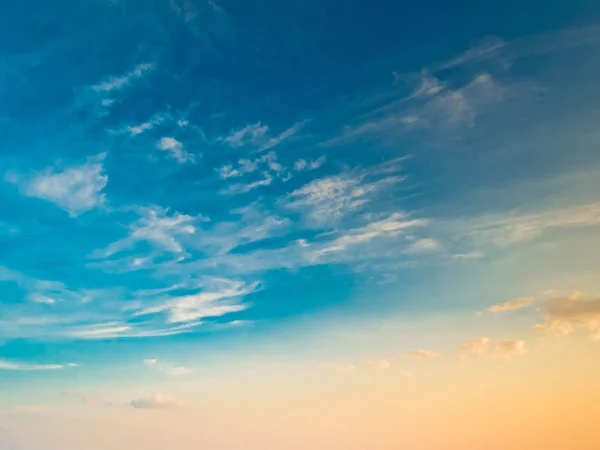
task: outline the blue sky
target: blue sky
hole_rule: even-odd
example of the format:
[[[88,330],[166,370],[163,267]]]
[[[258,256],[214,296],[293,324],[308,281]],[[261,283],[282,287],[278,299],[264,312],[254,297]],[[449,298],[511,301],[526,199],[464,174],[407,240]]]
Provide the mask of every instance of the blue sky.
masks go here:
[[[316,334],[331,321],[370,321],[473,314],[489,305],[551,289],[599,290],[595,282],[600,218],[598,141],[600,5],[590,1],[420,3],[380,1],[87,0],[76,2],[5,2],[0,7],[0,377],[22,386],[33,379],[60,381],[78,372],[89,378],[100,359],[124,365],[136,360],[136,372],[148,369],[141,362],[167,352],[194,365],[197,358],[225,359],[225,349],[273,351]]]

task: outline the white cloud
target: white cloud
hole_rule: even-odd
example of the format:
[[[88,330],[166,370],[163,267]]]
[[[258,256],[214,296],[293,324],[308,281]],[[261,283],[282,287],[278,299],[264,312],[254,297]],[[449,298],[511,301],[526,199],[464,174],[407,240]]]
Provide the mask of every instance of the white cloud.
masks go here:
[[[488,311],[496,313],[501,312],[511,311],[519,309],[526,308],[532,305],[536,301],[532,296],[527,298],[518,298],[510,300],[506,302],[494,305],[488,308]]]
[[[157,359],[155,358],[153,359],[148,359],[144,360],[144,364],[148,367],[155,367],[157,363]]]
[[[32,293],[29,298],[34,302],[37,303],[49,305],[52,305],[56,303],[56,300],[53,298],[45,296],[39,293]]]
[[[267,173],[263,173],[264,178],[253,182],[247,183],[246,184],[242,183],[234,184],[230,186],[225,190],[223,192],[227,194],[236,194],[249,192],[256,189],[261,187],[270,185],[273,181],[273,177]]]
[[[136,136],[150,130],[156,126],[164,122],[164,117],[160,116],[155,116],[146,122],[139,124],[135,126],[127,126],[127,132],[132,136]]]
[[[167,409],[176,408],[182,406],[181,404],[173,399],[169,396],[162,394],[158,393],[151,397],[145,398],[141,398],[131,401],[130,405],[136,409]]]
[[[526,354],[528,351],[525,347],[525,342],[521,340],[507,340],[499,342],[496,346],[494,350],[496,355],[507,358]]]
[[[406,371],[402,370],[403,371],[399,371],[398,374],[399,375],[403,377],[408,378],[412,376],[412,373],[410,371]]]
[[[322,156],[314,160],[310,160],[300,159],[295,162],[294,167],[295,171],[314,170],[320,168],[326,161],[326,156]]]
[[[127,325],[116,322],[94,324],[67,329],[62,334],[71,338],[86,340],[122,339],[129,338],[161,337],[177,335],[191,332],[197,327],[201,325],[201,322],[192,322],[181,325],[164,328],[159,328],[155,325],[151,326],[140,325],[136,326],[132,324]]]
[[[72,216],[76,216],[93,209],[105,207],[106,199],[103,191],[108,182],[108,178],[105,174],[103,164],[105,153],[97,156],[88,158],[87,162],[81,165],[71,166],[59,171],[48,169],[36,175],[31,180],[25,180],[18,176],[10,174],[6,177],[7,181],[18,184],[25,195],[50,201],[66,211]]]
[[[433,239],[429,238],[419,239],[413,242],[404,252],[408,254],[416,254],[427,253],[438,250],[439,246],[438,242]]]
[[[219,177],[224,180],[244,176],[244,175],[253,173],[259,170],[262,171],[266,179],[272,180],[272,176],[280,176],[285,169],[277,160],[277,156],[275,152],[272,151],[253,160],[247,159],[240,159],[236,165],[231,164],[225,165],[218,169]]]
[[[256,291],[259,283],[255,282],[250,284],[222,279],[216,280],[215,290],[209,291],[204,291],[197,294],[169,298],[157,305],[143,309],[136,314],[137,316],[168,312],[168,323],[189,323],[203,318],[212,317],[217,317],[236,312],[244,311],[248,306],[235,301]]]
[[[111,244],[104,250],[95,252],[93,256],[100,257],[109,257],[115,254],[132,248],[139,242],[146,242],[163,251],[178,255],[185,256],[185,251],[182,244],[181,239],[196,232],[196,223],[205,219],[201,216],[194,217],[176,212],[171,214],[168,209],[157,206],[138,208],[141,217],[137,220],[129,225],[129,235],[125,238]]]
[[[546,332],[553,335],[564,336],[568,335],[579,329],[587,330],[593,339],[600,339],[600,298],[594,298],[590,299],[586,298],[579,292],[575,292],[566,296],[556,297],[550,299],[542,304],[542,309],[545,315],[545,320],[543,324],[538,324],[533,328],[536,330]]]
[[[343,235],[337,238],[318,246],[314,247],[311,253],[314,258],[320,258],[326,255],[347,251],[350,247],[368,243],[373,240],[378,238],[395,236],[410,228],[417,227],[424,225],[427,221],[420,219],[410,219],[406,213],[393,213],[387,218],[377,221],[372,222],[365,226],[358,228],[345,231]]]
[[[188,152],[183,149],[183,144],[179,141],[172,137],[163,137],[157,142],[156,146],[158,149],[166,152],[179,163],[182,164],[187,162],[194,163],[195,161],[195,156]]]
[[[249,146],[259,151],[262,151],[273,148],[298,133],[306,121],[302,121],[296,123],[291,127],[274,137],[269,135],[269,127],[258,122],[254,124],[248,125],[238,130],[233,131],[230,135],[220,138],[219,140],[234,148],[239,148]]]
[[[386,187],[399,183],[404,178],[397,176],[392,176],[372,181],[366,180],[366,174],[356,175],[347,173],[342,175],[332,176],[314,180],[300,188],[293,191],[289,196],[285,204],[287,208],[304,211],[310,221],[317,225],[324,225],[336,222],[344,216],[358,211]]]
[[[0,359],[0,370],[25,371],[39,371],[56,370],[63,369],[65,365],[55,364],[33,364],[14,361],[4,360],[6,359]]]
[[[235,148],[244,146],[250,144],[255,144],[259,141],[262,141],[268,133],[269,127],[258,122],[238,130],[234,131],[228,136],[220,139],[230,146]]]
[[[413,359],[420,360],[430,360],[439,358],[441,355],[438,353],[433,351],[422,349],[415,349],[406,353],[406,357],[407,356]]]
[[[146,74],[146,73],[154,68],[154,64],[145,63],[137,65],[131,72],[118,76],[112,76],[97,84],[91,87],[94,91],[107,93],[124,87],[134,80],[140,78]]]

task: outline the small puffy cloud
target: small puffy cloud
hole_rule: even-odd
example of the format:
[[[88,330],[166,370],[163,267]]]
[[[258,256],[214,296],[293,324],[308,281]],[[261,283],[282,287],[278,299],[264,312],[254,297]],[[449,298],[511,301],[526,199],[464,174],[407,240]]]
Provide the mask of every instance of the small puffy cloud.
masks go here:
[[[565,336],[571,334],[577,329],[583,329],[589,331],[592,339],[600,339],[600,297],[591,299],[586,298],[580,292],[576,292],[563,296],[549,299],[542,305],[542,309],[545,315],[545,319],[544,323],[535,325],[534,330],[543,331],[554,335]]]
[[[398,372],[398,376],[399,375],[405,378],[408,378],[412,376],[412,373],[408,371],[402,370]]]
[[[525,347],[525,342],[521,340],[505,340],[500,342],[496,345],[494,349],[495,355],[507,358],[526,354],[528,351]]]
[[[70,166],[61,171],[49,169],[35,175],[32,179],[26,180],[20,176],[10,174],[5,177],[7,181],[18,184],[23,194],[27,196],[39,198],[53,203],[65,210],[72,216],[77,216],[92,209],[105,207],[106,200],[103,191],[108,182],[108,178],[105,174],[103,164],[105,153],[88,158],[87,162],[81,165]]]
[[[157,363],[157,359],[155,358],[153,359],[148,359],[144,360],[144,364],[148,367],[155,367]]]
[[[525,298],[517,298],[509,301],[494,305],[488,308],[488,311],[495,313],[502,312],[511,311],[529,307],[535,302],[535,298],[531,297]]]
[[[309,160],[301,159],[297,160],[294,164],[294,169],[297,171],[314,170],[319,168],[324,164],[326,160],[326,156],[322,156],[314,160]]]
[[[473,357],[481,357],[487,355],[490,349],[490,338],[482,337],[468,340],[463,342],[459,345],[459,358],[461,361],[465,361]]]
[[[431,360],[439,358],[441,356],[440,354],[433,351],[422,349],[414,349],[406,353],[406,356],[413,359],[420,360]]]
[[[53,298],[45,296],[39,293],[32,293],[29,297],[31,301],[41,304],[52,305],[56,303],[56,300]]]
[[[433,239],[426,238],[424,239],[419,239],[413,242],[404,252],[410,254],[417,254],[426,253],[438,250],[439,246],[438,242]]]
[[[374,370],[385,370],[390,369],[392,365],[389,360],[385,359],[379,359],[377,360],[370,360],[365,362],[364,364],[367,369]]]
[[[171,137],[163,137],[157,142],[156,146],[158,149],[166,152],[179,163],[182,164],[187,162],[194,163],[195,159],[194,155],[188,152],[183,149],[183,144],[175,138]]]
[[[181,404],[170,397],[166,395],[158,393],[151,397],[145,398],[141,398],[131,401],[130,404],[134,409],[169,409],[176,408],[181,406]]]

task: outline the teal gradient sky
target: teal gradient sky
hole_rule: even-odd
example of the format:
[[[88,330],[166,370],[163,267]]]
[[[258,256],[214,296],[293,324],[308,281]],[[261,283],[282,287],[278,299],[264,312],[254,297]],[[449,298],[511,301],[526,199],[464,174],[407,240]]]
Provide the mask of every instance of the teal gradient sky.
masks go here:
[[[462,387],[475,389],[503,373],[514,387],[525,374],[562,374],[558,360],[573,351],[597,356],[600,333],[600,127],[600,4],[591,1],[501,2],[432,2],[273,0],[98,0],[42,2],[0,2],[0,449],[5,450],[96,450],[89,433],[77,437],[50,431],[84,420],[85,427],[103,423],[117,435],[161,423],[156,435],[179,427],[144,411],[215,419],[215,433],[203,443],[217,449],[241,448],[225,436],[232,430],[246,430],[254,449],[282,448],[261,437],[266,422],[313,409],[309,398],[327,397],[323,411],[314,410],[313,441],[295,441],[302,428],[280,432],[288,448],[344,448],[353,431],[326,432],[325,411],[347,411],[349,422],[388,415],[395,396],[408,395],[423,414],[437,392],[449,408]],[[376,419],[364,433],[383,433],[380,448],[436,449],[433,442],[395,434]],[[582,391],[563,384],[564,391],[531,393],[527,404],[586,398]],[[593,399],[599,392],[591,381],[588,356],[573,357],[573,371]],[[244,422],[248,402],[265,403],[255,421]],[[181,431],[177,441],[181,449],[198,448],[196,437]],[[129,450],[163,448],[159,437],[151,444],[127,444]],[[26,431],[39,426],[41,439],[28,437]],[[357,398],[348,409],[339,407],[342,398]],[[288,394],[298,410],[279,404]],[[511,414],[499,407],[497,426]],[[447,373],[449,391],[436,391]],[[397,375],[377,381],[372,372]],[[447,436],[466,434],[458,424]],[[583,432],[580,449],[593,439]]]

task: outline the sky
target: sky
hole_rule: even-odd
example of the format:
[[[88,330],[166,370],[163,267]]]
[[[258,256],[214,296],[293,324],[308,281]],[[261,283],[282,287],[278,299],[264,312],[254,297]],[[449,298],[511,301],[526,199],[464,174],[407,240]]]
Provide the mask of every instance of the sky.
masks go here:
[[[600,415],[600,127],[600,3],[588,0],[525,2],[334,0],[56,0],[0,3],[0,449],[5,450],[180,450],[437,449],[594,450],[600,437],[595,418]]]

